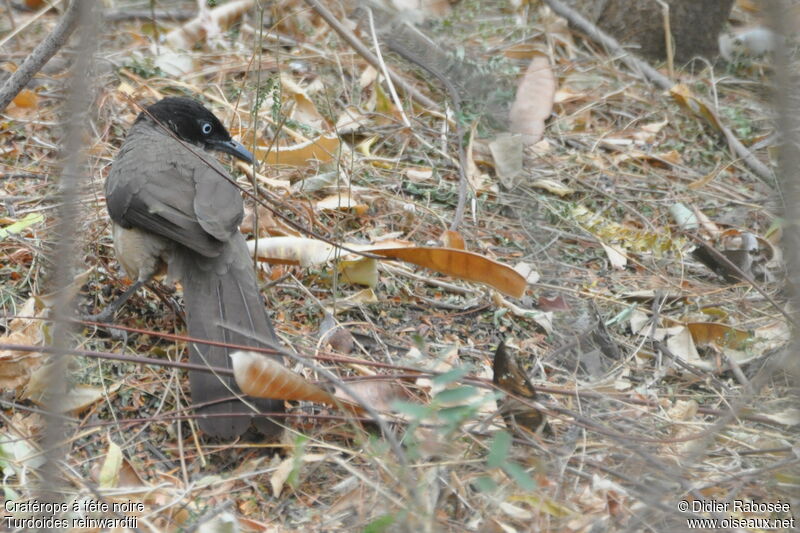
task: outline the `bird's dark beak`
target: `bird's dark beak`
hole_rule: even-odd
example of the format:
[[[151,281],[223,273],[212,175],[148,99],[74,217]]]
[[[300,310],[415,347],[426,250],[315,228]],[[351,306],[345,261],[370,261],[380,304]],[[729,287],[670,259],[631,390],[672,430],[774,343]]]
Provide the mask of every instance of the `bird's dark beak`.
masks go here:
[[[246,149],[241,143],[231,139],[228,141],[220,141],[214,140],[209,143],[212,149],[224,152],[232,155],[237,158],[249,163],[254,163],[255,159],[251,152]]]

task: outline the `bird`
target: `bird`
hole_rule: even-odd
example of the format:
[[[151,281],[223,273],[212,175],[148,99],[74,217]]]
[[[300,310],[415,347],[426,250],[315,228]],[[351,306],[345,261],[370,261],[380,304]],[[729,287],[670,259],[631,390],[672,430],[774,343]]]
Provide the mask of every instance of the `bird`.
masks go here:
[[[183,291],[188,333],[191,338],[263,348],[279,349],[279,344],[258,286],[251,257],[239,228],[244,212],[242,197],[226,170],[208,151],[223,152],[247,162],[253,162],[253,156],[242,144],[234,140],[218,118],[200,102],[187,97],[166,97],[144,109],[135,120],[113,161],[105,186],[107,209],[113,225],[112,231],[115,256],[134,284],[102,313],[102,318],[112,317],[129,296],[156,276],[166,273],[169,280],[180,281]],[[192,401],[197,406],[199,428],[208,436],[221,439],[232,439],[244,433],[253,421],[257,431],[266,436],[277,436],[281,431],[278,422],[262,416],[243,416],[257,412],[282,413],[284,402],[274,399],[254,399],[243,396],[232,378],[212,373],[189,370],[189,378]],[[206,366],[231,368],[230,348],[188,342],[189,362]],[[281,363],[283,358],[276,352],[268,355]]]

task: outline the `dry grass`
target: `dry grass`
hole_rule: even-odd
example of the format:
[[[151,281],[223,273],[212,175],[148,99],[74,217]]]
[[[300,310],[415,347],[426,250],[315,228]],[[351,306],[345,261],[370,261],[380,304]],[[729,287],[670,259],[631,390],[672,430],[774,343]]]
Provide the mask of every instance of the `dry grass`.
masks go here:
[[[284,443],[262,443],[252,434],[235,443],[205,443],[190,422],[185,374],[173,369],[74,357],[73,380],[98,397],[73,414],[63,475],[68,499],[143,502],[138,527],[160,530],[188,529],[223,511],[239,518],[242,530],[305,531],[369,530],[494,531],[685,530],[680,500],[790,502],[798,509],[797,426],[797,377],[782,367],[787,340],[762,338],[789,329],[778,307],[786,304],[780,258],[753,271],[766,298],[746,282],[728,283],[689,254],[694,244],[669,212],[678,202],[708,218],[700,233],[708,237],[712,224],[772,239],[778,211],[778,192],[752,175],[711,129],[538,8],[531,8],[526,25],[514,25],[514,14],[491,3],[464,1],[431,29],[447,43],[463,45],[470,56],[499,63],[487,75],[487,84],[525,67],[527,60],[497,59],[504,49],[526,38],[549,55],[563,93],[541,143],[526,151],[524,171],[510,190],[494,183],[469,206],[460,233],[470,249],[507,263],[530,262],[542,277],[516,305],[553,311],[553,332],[495,302],[483,288],[394,264],[382,270],[377,303],[346,303],[361,288],[342,282],[330,268],[277,267],[262,277],[271,314],[283,343],[356,384],[378,404],[395,395],[417,402],[393,428],[404,447],[397,455],[372,427],[359,425],[321,406],[293,405]],[[90,171],[83,200],[78,263],[93,269],[77,297],[79,311],[92,312],[125,289],[124,274],[113,257],[102,185],[119,144],[138,111],[130,99],[147,104],[164,95],[189,94],[205,100],[234,131],[248,128],[259,105],[259,127],[314,136],[297,120],[283,120],[292,95],[270,108],[280,74],[308,87],[315,108],[332,123],[349,104],[369,113],[368,125],[348,142],[374,138],[367,157],[358,150],[320,168],[266,168],[267,177],[295,181],[334,171],[369,209],[361,211],[315,211],[312,207],[325,193],[269,190],[269,202],[299,224],[337,241],[369,241],[392,233],[420,244],[438,242],[453,216],[458,189],[455,144],[442,144],[442,112],[403,104],[412,129],[373,85],[359,85],[366,65],[299,1],[286,0],[269,5],[264,28],[288,38],[280,46],[266,36],[260,70],[253,56],[257,22],[252,18],[195,49],[196,70],[177,81],[154,70],[150,22],[121,21],[105,28],[98,67],[96,109],[89,146]],[[32,109],[10,108],[0,126],[4,226],[34,212],[46,220],[0,241],[0,301],[6,316],[18,315],[28,297],[48,293],[50,234],[58,175],[59,111],[63,95],[63,71],[52,67],[37,78],[39,101]],[[685,66],[680,80],[716,102],[719,114],[747,146],[757,144],[772,132],[763,63],[747,60],[731,65]],[[117,315],[118,324],[140,330],[120,339],[119,331],[85,326],[74,335],[80,349],[181,360],[184,344],[158,335],[184,332],[180,318],[150,291],[142,291]],[[526,368],[548,416],[552,435],[516,434],[507,450],[488,384],[494,349],[503,337]],[[0,434],[6,498],[29,500],[37,474],[8,453],[13,442],[33,443],[43,428],[34,400],[23,395],[31,377],[7,384]],[[355,337],[359,366],[326,361],[336,351],[318,341],[325,310],[335,307],[337,320]],[[681,325],[713,322],[725,330],[698,347],[699,362],[674,339]],[[55,19],[49,15],[5,46],[4,61],[20,61]],[[447,99],[434,80],[388,54],[387,62],[438,102]],[[3,319],[4,334],[26,331],[18,340],[40,342],[49,330]],[[440,377],[437,385],[408,374],[408,367],[435,374],[463,368],[467,375]],[[563,198],[534,184],[543,177],[573,190]],[[615,269],[603,244],[618,247],[627,257],[627,266]],[[467,385],[455,409],[440,390]],[[475,159],[494,182],[493,172],[478,145]],[[732,327],[746,332],[746,341],[735,345]],[[766,142],[755,153],[767,163]],[[262,211],[263,227],[275,221]],[[118,478],[102,478],[103,466]],[[176,25],[165,20],[161,34]]]

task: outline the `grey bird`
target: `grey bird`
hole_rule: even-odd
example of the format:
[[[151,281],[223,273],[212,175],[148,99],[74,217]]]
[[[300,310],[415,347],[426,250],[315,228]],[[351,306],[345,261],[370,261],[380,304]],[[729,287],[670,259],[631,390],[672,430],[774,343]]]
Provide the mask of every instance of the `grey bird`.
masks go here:
[[[135,283],[102,314],[102,318],[111,317],[128,297],[157,274],[167,272],[170,279],[180,280],[183,289],[189,337],[257,347],[278,348],[278,342],[261,296],[245,240],[238,228],[244,215],[242,197],[219,162],[205,150],[223,151],[245,161],[253,161],[253,156],[240,143],[236,142],[214,114],[195,100],[181,97],[167,97],[150,106],[138,116],[113,162],[106,186],[107,209],[112,220],[115,256]],[[199,427],[209,436],[230,439],[242,434],[250,425],[252,418],[241,413],[283,412],[284,402],[243,397],[232,378],[199,371],[189,371],[192,403],[205,405],[197,408]],[[189,343],[189,362],[215,367],[231,368],[230,348]],[[280,427],[271,419],[259,416],[252,419],[258,431],[269,436],[277,434]]]

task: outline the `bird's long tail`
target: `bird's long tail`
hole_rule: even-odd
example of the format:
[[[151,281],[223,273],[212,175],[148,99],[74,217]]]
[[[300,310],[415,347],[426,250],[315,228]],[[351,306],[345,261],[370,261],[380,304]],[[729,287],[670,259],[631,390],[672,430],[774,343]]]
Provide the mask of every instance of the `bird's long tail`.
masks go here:
[[[184,250],[175,265],[183,287],[189,336],[224,343],[257,347],[278,348],[278,342],[259,291],[250,257],[243,237],[237,233],[228,242],[218,258],[209,258]],[[280,428],[275,422],[262,416],[254,419],[241,413],[255,414],[253,406],[261,412],[284,412],[283,401],[245,397],[246,404],[234,396],[242,394],[232,378],[199,371],[190,371],[189,376],[193,404],[215,403],[197,409],[199,426],[208,435],[226,439],[233,438],[243,433],[252,421],[260,432],[268,436],[277,434]],[[231,368],[230,353],[236,350],[217,346],[190,343],[190,362],[214,367]],[[274,355],[275,360],[281,361],[280,356]]]

